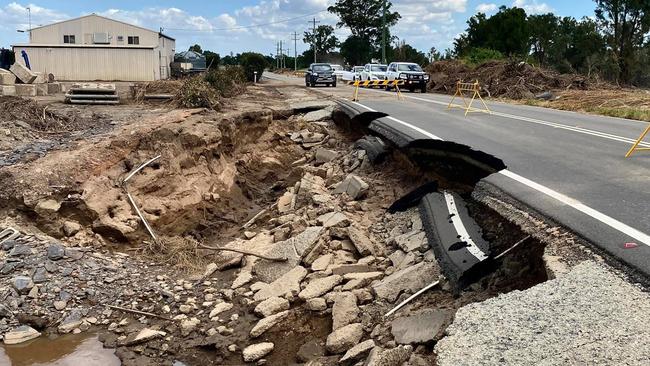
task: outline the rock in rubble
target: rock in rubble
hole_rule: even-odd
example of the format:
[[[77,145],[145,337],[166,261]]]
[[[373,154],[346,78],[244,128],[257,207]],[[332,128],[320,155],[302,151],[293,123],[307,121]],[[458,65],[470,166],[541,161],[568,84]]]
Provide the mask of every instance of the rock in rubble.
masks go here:
[[[319,224],[326,228],[333,227],[346,227],[350,224],[350,220],[348,218],[344,213],[338,212],[330,212],[317,217],[316,219]]]
[[[358,344],[363,335],[363,328],[361,323],[353,323],[338,329],[328,335],[326,342],[326,348],[330,353],[337,354],[345,352],[357,344]]]
[[[423,261],[415,265],[396,272],[385,278],[380,282],[373,285],[372,287],[377,296],[390,302],[393,303],[402,292],[407,291],[414,293],[438,279],[440,274],[439,269],[436,263]]]
[[[232,284],[231,287],[233,290],[245,285],[251,281],[253,280],[253,276],[250,270],[242,270],[235,279]]]
[[[349,174],[343,181],[338,184],[334,191],[335,194],[347,193],[349,197],[354,200],[358,200],[364,197],[367,193],[369,189],[369,185],[359,177],[353,174]]]
[[[283,298],[277,297],[270,297],[257,305],[254,310],[255,313],[263,317],[267,317],[277,313],[281,311],[288,310],[290,307],[289,301]]]
[[[250,332],[250,337],[254,338],[258,337],[284,319],[289,315],[289,311],[287,310],[276,314],[262,319],[256,324]]]
[[[82,324],[82,314],[80,310],[74,308],[69,314],[61,323],[58,328],[59,333],[69,333]]]
[[[299,349],[296,355],[297,359],[302,362],[307,362],[314,359],[325,355],[325,347],[322,341],[312,339],[303,344]]]
[[[11,250],[9,253],[10,258],[11,257],[20,257],[27,256],[32,254],[32,251],[30,247],[26,245],[22,244],[16,244]]]
[[[444,328],[451,320],[453,314],[450,310],[438,309],[426,309],[406,317],[401,317],[392,321],[391,326],[391,332],[396,342],[400,344],[413,344],[426,343],[437,339],[442,335]]]
[[[47,248],[47,256],[49,260],[55,261],[59,260],[63,258],[65,254],[65,250],[64,247],[58,244],[54,243],[51,243]]]
[[[53,199],[46,199],[38,202],[34,209],[36,213],[43,217],[50,217],[56,214],[61,207],[60,203]]]
[[[406,253],[412,252],[417,250],[421,251],[425,251],[428,247],[428,243],[424,231],[413,231],[397,236],[394,240],[397,245]]]
[[[13,329],[4,335],[4,345],[10,345],[22,343],[39,337],[41,333],[30,327],[26,325],[22,325]]]
[[[78,233],[81,229],[81,225],[79,223],[72,221],[65,221],[62,228],[64,233],[67,237],[71,237]]]
[[[146,342],[153,339],[160,338],[166,336],[166,332],[161,331],[148,328],[144,328],[137,333],[134,333],[126,338],[123,342],[123,345],[128,346],[134,345]]]
[[[283,257],[289,259],[285,262],[259,261],[255,263],[253,270],[260,280],[264,282],[270,282],[274,281],[291,270],[298,265],[303,257],[313,249],[316,244],[323,229],[321,226],[314,226],[306,229],[301,233],[287,240],[275,243],[271,248],[267,250],[264,254],[270,257]]]
[[[307,308],[312,311],[322,311],[327,309],[327,304],[325,299],[324,298],[316,297],[318,298],[307,299],[306,304]]]
[[[308,272],[303,266],[297,266],[296,267],[271,283],[261,288],[254,296],[254,301],[261,301],[274,296],[282,297],[288,294],[297,294],[300,290],[300,282],[304,279]]]
[[[13,314],[9,307],[4,304],[0,303],[0,318],[10,318]]]
[[[219,314],[223,313],[223,312],[231,310],[233,308],[233,304],[231,303],[224,302],[217,304],[210,313],[208,317],[213,318]]]
[[[304,115],[303,120],[307,122],[316,122],[326,120],[331,118],[332,112],[334,110],[330,107],[322,109],[321,109],[309,112],[308,113]]]
[[[338,155],[339,154],[335,151],[322,148],[318,148],[320,149],[317,149],[314,156],[317,163],[323,163],[331,161],[335,159]]]
[[[344,355],[339,361],[339,363],[345,363],[358,360],[362,358],[368,354],[375,346],[374,340],[370,339],[356,345],[347,351]]]
[[[256,361],[267,355],[272,352],[274,348],[274,344],[270,342],[265,342],[257,344],[251,345],[245,348],[242,353],[245,362],[251,362]]]
[[[27,276],[17,276],[12,279],[12,286],[21,294],[27,294],[34,286],[34,284],[31,278]]]
[[[398,347],[386,350],[376,347],[371,351],[364,365],[367,366],[400,366],[404,364],[404,362],[408,361],[412,352],[412,346],[398,346]]]
[[[326,254],[319,257],[315,260],[313,262],[311,266],[312,271],[325,271],[332,261],[333,255],[331,254]]]
[[[343,292],[335,295],[334,304],[332,308],[332,316],[333,322],[332,329],[335,330],[343,327],[351,323],[357,319],[359,315],[359,309],[357,305],[357,298],[352,292]]]
[[[342,282],[343,277],[339,275],[327,276],[329,277],[315,279],[309,282],[309,284],[300,292],[298,296],[303,300],[307,300],[313,298],[321,296],[326,293],[333,289],[334,287]]]
[[[193,318],[182,320],[180,326],[182,335],[185,336],[189,335],[192,331],[194,331],[199,324],[200,324],[200,320],[198,318],[194,317]]]
[[[356,227],[352,226],[348,228],[348,236],[355,247],[360,254],[364,256],[372,255],[376,257],[384,256],[385,251],[383,246],[379,244],[374,242],[364,234],[364,232]]]

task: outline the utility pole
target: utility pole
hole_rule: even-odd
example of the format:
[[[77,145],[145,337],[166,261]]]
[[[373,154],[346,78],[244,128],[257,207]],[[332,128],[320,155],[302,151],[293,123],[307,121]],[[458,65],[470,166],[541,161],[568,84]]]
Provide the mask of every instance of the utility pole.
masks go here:
[[[313,20],[312,20],[308,22],[312,23],[312,34],[314,39],[313,44],[314,62],[315,63],[317,62],[316,49],[316,23],[320,23],[320,21],[317,21],[314,17]]]
[[[279,69],[279,42],[276,42],[276,55],[275,53],[276,59],[276,69]]]
[[[280,57],[280,67],[281,69],[284,68],[283,63],[284,59],[283,50],[282,40],[279,41]]]
[[[31,14],[31,7],[27,7],[26,9],[28,10],[28,14],[29,30],[29,40],[31,43],[32,39],[32,31]]]
[[[297,32],[294,31],[293,33],[294,47],[294,71],[297,71],[297,38],[298,40]]]
[[[386,18],[387,4],[387,0],[383,0],[383,4],[382,23],[382,63],[386,65]]]
[[[286,48],[285,51],[286,51],[285,55],[288,57],[290,54],[291,49],[290,48]],[[285,61],[284,67],[287,68],[286,62],[286,58]]]

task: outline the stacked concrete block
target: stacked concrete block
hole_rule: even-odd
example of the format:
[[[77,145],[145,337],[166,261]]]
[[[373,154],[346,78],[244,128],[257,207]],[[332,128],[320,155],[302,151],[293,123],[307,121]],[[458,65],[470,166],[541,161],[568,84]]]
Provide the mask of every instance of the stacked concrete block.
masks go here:
[[[40,72],[35,72],[33,73],[37,76],[36,77],[32,83],[37,84],[41,84],[46,83],[46,77],[44,73]]]
[[[56,94],[61,92],[62,90],[62,86],[60,83],[56,82],[51,82],[46,84],[47,86],[47,90],[48,94]]]
[[[16,89],[15,85],[0,85],[0,95],[5,96],[15,96],[16,94]]]
[[[48,91],[48,84],[42,83],[38,84],[33,84],[31,85],[35,85],[36,89],[37,96],[45,96],[49,94]]]
[[[10,70],[22,83],[27,84],[31,84],[37,78],[36,74],[24,66],[18,63],[14,63],[10,68]]]
[[[37,89],[36,85],[32,84],[16,84],[15,87],[17,96],[36,96],[37,94]]]
[[[4,69],[0,69],[0,85],[11,85],[15,84],[16,78],[14,74],[9,71]]]

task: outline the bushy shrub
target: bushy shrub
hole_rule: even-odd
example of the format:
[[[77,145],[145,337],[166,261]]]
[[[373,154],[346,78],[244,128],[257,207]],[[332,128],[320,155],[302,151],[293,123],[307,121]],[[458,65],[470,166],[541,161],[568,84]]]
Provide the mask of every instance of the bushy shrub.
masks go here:
[[[244,71],[244,73],[248,81],[254,81],[254,73],[257,72],[257,79],[259,80],[262,76],[263,71],[268,65],[267,61],[263,55],[258,53],[251,52],[241,53],[240,59],[240,63]]]
[[[194,76],[184,80],[184,81],[178,90],[174,98],[180,107],[187,108],[206,108],[218,110],[220,106],[218,92],[201,76]]]
[[[221,97],[231,97],[243,91],[245,87],[246,77],[243,67],[239,66],[224,66],[226,67],[211,69],[205,76],[205,81],[209,83],[217,92]]]
[[[493,60],[500,60],[505,58],[502,53],[496,50],[485,48],[474,48],[469,51],[465,57],[466,62],[472,65],[479,65],[485,62]]]

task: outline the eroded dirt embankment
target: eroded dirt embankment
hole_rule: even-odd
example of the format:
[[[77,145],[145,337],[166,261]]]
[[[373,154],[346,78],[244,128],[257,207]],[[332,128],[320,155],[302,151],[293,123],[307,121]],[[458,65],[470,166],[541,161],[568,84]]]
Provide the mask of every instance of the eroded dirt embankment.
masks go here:
[[[395,201],[418,186],[436,179],[443,188],[460,191],[495,253],[502,252],[526,235],[516,226],[469,196],[476,177],[462,182],[443,176],[452,162],[437,160],[423,168],[390,146],[383,159],[373,159],[373,150],[355,141],[364,134],[339,128],[330,118],[333,106],[294,86],[279,87],[255,87],[232,103],[231,112],[219,113],[200,110],[174,110],[120,126],[107,136],[52,152],[33,162],[0,168],[0,181],[8,188],[1,196],[5,225],[14,225],[27,234],[5,244],[0,252],[0,295],[4,301],[0,311],[0,334],[16,336],[16,327],[26,325],[47,333],[80,332],[97,326],[105,346],[114,347],[125,365],[161,364],[179,360],[189,365],[218,365],[263,362],[273,365],[300,363],[316,365],[353,364],[364,360],[371,365],[429,365],[436,361],[432,348],[459,307],[516,289],[525,289],[546,279],[540,242],[533,239],[498,263],[469,287],[458,291],[445,281],[390,317],[383,314],[418,290],[439,278],[441,270],[426,238],[420,215],[415,208],[391,214],[386,211]],[[151,239],[125,193],[130,193],[160,240]],[[159,158],[136,174],[125,186],[122,181],[136,167],[159,154]],[[243,250],[252,254],[209,249],[203,245]],[[439,172],[430,170],[436,166],[447,167]]]

